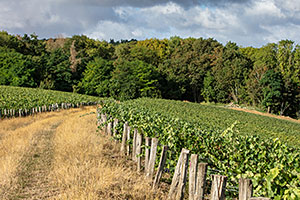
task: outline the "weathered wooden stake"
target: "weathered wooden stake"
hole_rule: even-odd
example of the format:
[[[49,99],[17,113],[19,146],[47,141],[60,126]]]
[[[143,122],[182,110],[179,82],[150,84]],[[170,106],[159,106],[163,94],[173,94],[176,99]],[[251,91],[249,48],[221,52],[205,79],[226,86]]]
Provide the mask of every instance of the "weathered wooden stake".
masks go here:
[[[101,115],[99,109],[96,109],[97,115],[97,126],[99,126],[101,122]]]
[[[210,200],[225,200],[225,193],[227,178],[226,176],[218,175],[212,175],[212,183]]]
[[[136,151],[135,155],[136,153],[137,163],[137,171],[140,172],[141,170],[141,159],[142,147],[141,149],[142,143],[142,135],[139,133],[137,133],[136,144]]]
[[[167,156],[168,146],[164,145],[162,150],[159,164],[157,172],[154,179],[153,185],[153,189],[159,184],[160,180],[161,179],[165,164]]]
[[[240,178],[239,181],[239,200],[248,200],[252,197],[253,189],[252,181],[250,179],[246,179]]]
[[[168,194],[169,199],[174,199],[179,200],[183,199],[184,195],[184,190],[186,181],[188,164],[189,158],[189,153],[190,151],[186,149],[182,149],[182,150],[177,163],[172,181],[171,188],[170,186],[169,196]]]
[[[151,178],[152,179],[154,171],[156,156],[158,141],[158,139],[156,138],[152,138],[151,147],[149,161],[147,169],[148,169],[146,176]]]
[[[127,130],[128,122],[125,122],[123,128],[123,133],[122,137],[121,150],[120,150],[122,154],[126,155],[125,154],[126,144],[127,134]]]
[[[107,123],[106,125],[107,120],[107,116],[105,113],[103,116],[103,121],[104,125],[103,130],[104,128],[104,134],[107,135]]]
[[[116,137],[117,133],[117,131],[118,119],[114,119],[113,128],[113,137]]]
[[[130,134],[131,128],[129,125],[127,128],[127,143],[126,147],[127,151],[127,156],[131,155],[130,154],[130,146],[129,142],[131,138]]]
[[[196,187],[195,200],[204,200],[204,192],[206,184],[206,177],[208,164],[206,163],[199,163],[198,165],[197,174]]]
[[[109,122],[107,126],[107,134],[110,136],[112,136],[112,122]]]
[[[134,129],[133,139],[133,143],[132,147],[133,145],[132,150],[132,159],[133,161],[137,161],[136,152],[136,144],[137,132],[138,132],[137,128]]]
[[[190,161],[189,174],[189,200],[194,200],[195,198],[196,189],[197,179],[197,175],[198,159],[198,155],[196,154],[192,154],[191,157]]]
[[[151,138],[147,137],[145,139],[145,171],[146,175],[148,171],[148,166],[149,162],[150,152]]]

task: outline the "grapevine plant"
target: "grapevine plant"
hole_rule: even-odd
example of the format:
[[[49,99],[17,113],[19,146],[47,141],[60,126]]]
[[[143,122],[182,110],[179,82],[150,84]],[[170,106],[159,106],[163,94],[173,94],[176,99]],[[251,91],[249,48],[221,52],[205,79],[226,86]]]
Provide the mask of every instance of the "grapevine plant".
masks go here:
[[[239,126],[242,122],[237,120],[228,126],[222,128],[214,126],[214,123],[210,126],[196,119],[202,114],[193,109],[194,116],[188,116],[189,112],[184,113],[184,103],[175,101],[141,98],[143,99],[132,100],[119,103],[112,100],[103,101],[101,106],[100,113],[108,115],[108,122],[112,122],[115,119],[119,119],[117,139],[121,139],[123,123],[127,121],[132,128],[137,128],[144,136],[153,137],[157,137],[162,145],[168,145],[170,152],[167,159],[167,169],[173,172],[182,147],[189,149],[191,153],[198,154],[200,161],[208,163],[210,169],[217,171],[228,177],[230,187],[236,185],[240,177],[252,179],[254,188],[254,195],[270,197],[274,199],[293,199],[295,200],[300,198],[300,152],[298,147],[287,145],[277,138],[273,139],[266,137],[262,137],[256,133],[242,134],[239,131]],[[175,110],[182,110],[182,113]]]
[[[17,110],[22,109],[26,109],[28,110],[40,106],[56,104],[60,105],[62,103],[69,103],[74,105],[82,103],[97,102],[101,100],[101,98],[90,96],[73,93],[48,90],[29,88],[6,86],[0,86],[0,111],[3,115],[3,110],[5,109],[10,110],[8,109],[13,109]]]

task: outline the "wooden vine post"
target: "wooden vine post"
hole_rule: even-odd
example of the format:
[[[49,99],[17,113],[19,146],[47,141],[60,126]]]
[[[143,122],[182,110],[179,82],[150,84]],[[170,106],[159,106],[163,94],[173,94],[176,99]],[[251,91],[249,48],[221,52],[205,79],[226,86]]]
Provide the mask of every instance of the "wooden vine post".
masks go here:
[[[140,172],[141,170],[141,159],[142,147],[141,149],[142,143],[142,135],[139,133],[137,133],[136,142],[136,152],[135,154],[137,158],[137,171]]]
[[[113,137],[116,137],[117,133],[117,131],[118,119],[114,119],[113,126]]]
[[[162,176],[162,175],[166,161],[167,156],[168,146],[164,145],[162,150],[159,164],[156,175],[155,176],[153,184],[153,189],[158,185]]]
[[[136,152],[136,143],[137,135],[138,131],[137,128],[134,128],[133,140],[132,151],[132,160],[136,162],[137,161]]]
[[[112,122],[109,122],[107,126],[107,135],[112,136]]]
[[[121,150],[120,150],[123,155],[125,155],[126,144],[127,136],[127,132],[128,122],[125,122],[123,128],[123,133],[122,137]]]
[[[207,163],[199,163],[198,166],[197,173],[196,188],[195,199],[198,200],[204,200],[205,189],[206,185],[206,180],[208,165]]]
[[[226,176],[218,175],[212,175],[212,185],[211,189],[210,200],[225,200],[225,192],[226,188],[227,178]]]
[[[146,176],[150,178],[154,177],[153,176],[155,164],[157,148],[158,143],[158,139],[156,138],[152,138],[151,144],[150,155],[148,163],[147,171]]]
[[[130,144],[128,143],[130,140],[131,139],[130,135],[131,127],[129,126],[127,126],[127,140],[126,144],[127,142],[126,148],[127,152],[126,150],[127,154],[128,157],[130,154]]]
[[[240,178],[239,181],[239,200],[248,200],[252,197],[253,189],[252,181],[250,179],[246,179]]]
[[[196,154],[192,154],[190,159],[189,176],[189,200],[194,200],[195,198],[196,189],[197,181],[197,173],[198,155]]]
[[[148,169],[149,159],[150,155],[150,151],[151,139],[150,137],[146,137],[145,140],[145,165],[144,163],[145,168],[145,172],[147,175]]]
[[[179,200],[183,199],[184,195],[184,190],[186,182],[188,165],[189,157],[189,153],[190,151],[186,149],[182,149],[182,150],[177,163],[171,185],[168,197],[170,199],[174,199]]]

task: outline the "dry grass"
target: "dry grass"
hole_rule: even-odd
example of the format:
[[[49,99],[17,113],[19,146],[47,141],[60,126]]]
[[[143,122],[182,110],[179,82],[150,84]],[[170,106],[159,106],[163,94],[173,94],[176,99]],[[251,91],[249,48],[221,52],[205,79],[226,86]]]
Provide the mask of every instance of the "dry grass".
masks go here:
[[[8,119],[0,121],[0,199],[11,199],[11,194],[16,194],[22,178],[19,174],[22,174],[22,168],[26,168],[27,162],[30,158],[28,157],[33,146],[37,145],[40,138],[35,137],[38,134],[49,130],[49,125],[57,123],[62,120],[67,113],[74,112],[78,112],[78,110],[74,111],[67,111],[47,113],[43,113],[35,116],[31,116],[24,118],[20,118]],[[35,152],[32,152],[32,156],[36,156]]]
[[[120,146],[109,139],[96,133],[96,123],[95,107],[84,108],[65,111],[41,114],[30,117],[5,120],[0,122],[0,199],[116,199],[166,199],[166,192],[159,189],[155,190],[151,190],[150,181],[144,178],[144,175],[136,173],[136,165],[126,157],[122,157],[119,153]]]
[[[30,145],[34,133],[38,132],[41,128],[46,126],[52,118],[53,114],[41,114],[37,116],[31,116],[31,117],[6,120],[0,122],[0,158],[0,195],[2,194],[4,189],[11,186],[17,180],[12,176],[16,173],[17,167],[24,153]]]
[[[58,127],[54,141],[55,148],[54,157],[53,170],[50,176],[57,187],[61,189],[60,193],[51,199],[165,199],[164,193],[158,190],[152,191],[148,181],[142,176],[134,172],[132,163],[119,155],[119,147],[107,138],[100,136],[96,134],[95,114],[79,117],[71,117],[65,121],[62,125]]]

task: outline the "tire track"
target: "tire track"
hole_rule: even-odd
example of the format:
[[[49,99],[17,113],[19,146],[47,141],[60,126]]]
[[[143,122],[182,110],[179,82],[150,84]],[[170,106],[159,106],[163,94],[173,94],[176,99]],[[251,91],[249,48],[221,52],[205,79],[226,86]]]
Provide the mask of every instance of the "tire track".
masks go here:
[[[19,199],[45,199],[50,197],[54,195],[57,191],[50,183],[50,182],[47,178],[52,166],[53,154],[53,142],[52,142],[56,129],[62,122],[62,121],[52,123],[49,128],[43,129],[36,133],[33,138],[30,146],[27,151],[22,158],[17,169],[16,178],[17,176],[17,181],[12,187],[8,189],[4,195],[4,199],[14,200]]]

